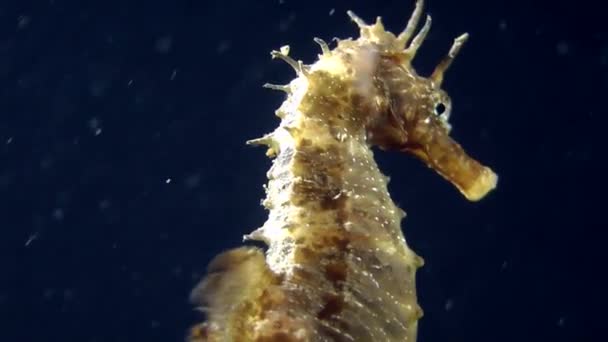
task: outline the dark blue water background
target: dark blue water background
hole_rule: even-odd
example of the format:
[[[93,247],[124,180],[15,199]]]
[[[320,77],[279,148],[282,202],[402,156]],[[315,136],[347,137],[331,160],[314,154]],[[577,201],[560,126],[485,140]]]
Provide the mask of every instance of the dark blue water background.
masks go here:
[[[266,212],[259,206],[269,162],[263,150],[244,146],[244,141],[272,130],[279,123],[273,114],[284,95],[260,88],[264,82],[288,82],[294,75],[288,66],[270,60],[269,51],[290,43],[293,56],[311,63],[320,51],[312,39],[357,36],[344,11],[351,9],[369,21],[381,14],[389,30],[401,31],[412,9],[412,1],[263,0],[257,1],[32,1],[0,0],[0,341],[182,341],[187,327],[199,318],[186,299],[213,254],[241,244],[241,236],[264,223]],[[608,65],[608,36],[601,1],[534,1],[430,0],[427,8],[434,18],[434,26],[415,63],[421,74],[428,74],[460,33],[467,31],[472,36],[446,77],[445,87],[453,98],[453,135],[472,155],[494,168],[500,176],[499,188],[481,203],[468,203],[459,193],[420,163],[402,154],[377,153],[382,169],[392,177],[391,194],[408,215],[403,225],[409,245],[427,260],[419,274],[420,302],[426,313],[420,324],[420,341],[605,341],[597,325],[606,316],[601,305],[605,272],[605,243],[600,234],[606,228],[605,142]]]

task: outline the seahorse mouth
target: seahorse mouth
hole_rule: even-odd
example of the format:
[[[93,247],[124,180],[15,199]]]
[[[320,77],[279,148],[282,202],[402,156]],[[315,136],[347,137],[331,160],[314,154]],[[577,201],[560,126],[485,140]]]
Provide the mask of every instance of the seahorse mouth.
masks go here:
[[[432,129],[425,132],[424,136],[419,139],[414,139],[415,143],[408,142],[402,150],[413,154],[423,161],[430,167],[451,183],[470,201],[478,201],[495,188],[499,177],[488,167],[483,165],[468,155],[460,145],[449,136],[445,130],[436,129]]]

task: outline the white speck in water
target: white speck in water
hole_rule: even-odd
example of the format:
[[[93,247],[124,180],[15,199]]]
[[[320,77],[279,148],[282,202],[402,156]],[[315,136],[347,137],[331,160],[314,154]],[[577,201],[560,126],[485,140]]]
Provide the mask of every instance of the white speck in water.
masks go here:
[[[201,178],[200,174],[193,174],[185,178],[184,182],[187,188],[192,189],[198,187],[200,184]]]
[[[170,182],[172,181],[171,178],[167,178],[165,181],[166,184],[172,183]]]
[[[331,8],[333,9],[330,9],[329,14],[329,16],[332,16],[335,12],[335,8]]]
[[[89,87],[89,90],[92,96],[99,97],[103,96],[105,91],[107,87],[107,84],[100,80],[95,80],[93,81],[92,81]]]
[[[502,19],[499,23],[499,29],[502,31],[506,31],[507,27],[507,23],[506,20]]]
[[[64,217],[64,213],[63,209],[59,208],[57,208],[53,210],[52,215],[53,218],[58,221],[62,220]]]
[[[66,301],[70,301],[74,299],[75,295],[74,291],[71,289],[64,289],[63,294],[63,300]]]
[[[48,288],[44,290],[43,295],[42,295],[45,300],[49,300],[53,298],[56,294],[56,290],[55,290],[51,288]]]
[[[170,77],[171,78],[169,79],[173,81],[175,78],[177,73],[177,69],[174,69]]]
[[[155,49],[158,53],[165,54],[169,52],[170,52],[171,48],[172,48],[173,40],[171,36],[169,35],[165,35],[158,38],[155,43]]]
[[[46,155],[41,159],[40,164],[41,169],[47,170],[53,166],[53,163],[54,161],[52,157],[48,155]]]
[[[105,199],[104,199],[100,201],[99,200],[98,206],[100,210],[105,210],[109,208],[111,204],[109,200]]]
[[[101,121],[98,118],[94,117],[88,121],[88,125],[91,130],[96,137],[102,133]]]
[[[567,42],[563,41],[562,41],[557,44],[556,48],[558,55],[564,56],[570,53],[571,50],[569,45]]]
[[[284,32],[288,30],[294,21],[296,16],[295,15],[294,13],[290,13],[287,18],[284,19],[279,22],[279,31]]]
[[[453,300],[449,299],[448,299],[445,304],[445,310],[447,311],[451,311],[453,308],[454,304]]]
[[[232,45],[230,41],[228,40],[222,40],[218,45],[216,50],[218,54],[222,54],[229,50],[230,49]]]
[[[25,243],[24,246],[29,246],[34,240],[38,238],[39,234],[38,232],[37,232],[33,234],[29,236],[29,237]]]
[[[24,15],[18,17],[18,25],[17,23],[18,29],[25,29],[31,22],[31,17]]]
[[[6,142],[6,144],[11,144],[13,140],[13,137],[9,137]]]

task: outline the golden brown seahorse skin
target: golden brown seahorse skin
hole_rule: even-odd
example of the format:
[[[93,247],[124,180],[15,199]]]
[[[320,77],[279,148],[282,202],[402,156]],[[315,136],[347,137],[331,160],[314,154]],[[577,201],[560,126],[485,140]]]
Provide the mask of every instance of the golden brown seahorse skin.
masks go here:
[[[405,30],[397,36],[385,31],[379,18],[372,26],[349,12],[362,34],[357,40],[341,40],[333,50],[319,40],[323,53],[313,65],[305,65],[288,57],[288,48],[273,52],[273,56],[283,59],[297,71],[298,77],[286,86],[268,86],[288,92],[288,98],[277,111],[282,123],[275,131],[250,143],[268,145],[268,155],[276,157],[268,174],[267,196],[263,203],[270,213],[265,224],[245,238],[263,241],[269,246],[266,252],[254,247],[243,247],[222,253],[210,263],[207,275],[192,293],[192,300],[207,314],[207,321],[191,329],[190,342],[213,341],[416,341],[417,321],[423,314],[416,301],[415,271],[424,263],[408,246],[401,230],[401,221],[405,214],[391,199],[387,189],[388,179],[379,170],[373,158],[372,146],[412,153],[451,182],[470,200],[478,200],[495,187],[497,178],[491,170],[472,159],[449,136],[450,99],[440,88],[444,73],[458,52],[467,35],[457,38],[449,53],[428,79],[418,75],[410,64],[430,27],[430,17],[416,36],[412,35],[422,11],[422,1],[418,0],[415,11]]]

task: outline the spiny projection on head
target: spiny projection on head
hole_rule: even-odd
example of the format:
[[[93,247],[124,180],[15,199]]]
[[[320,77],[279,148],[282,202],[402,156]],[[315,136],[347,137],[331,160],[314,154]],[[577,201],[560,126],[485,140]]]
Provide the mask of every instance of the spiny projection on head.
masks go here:
[[[414,35],[422,14],[423,0],[418,0],[406,28],[397,36],[385,30],[379,17],[371,26],[349,11],[349,15],[360,29],[360,38],[340,40],[333,50],[321,39],[315,39],[322,51],[315,63],[306,65],[289,57],[288,46],[272,52],[272,56],[286,61],[298,74],[288,85],[266,85],[287,93],[287,98],[276,112],[282,123],[273,132],[248,143],[268,146],[267,155],[274,158],[263,204],[270,213],[264,225],[244,238],[264,242],[269,246],[265,252],[256,247],[243,247],[222,253],[210,263],[207,275],[192,292],[192,299],[206,313],[207,321],[192,328],[190,341],[416,341],[417,321],[423,315],[416,299],[415,272],[424,262],[407,245],[401,229],[401,221],[405,214],[392,200],[387,189],[388,178],[379,171],[373,157],[372,147],[411,153],[452,183],[468,200],[479,200],[496,186],[496,174],[470,157],[449,135],[450,98],[441,88],[444,74],[458,53],[468,35],[457,37],[448,53],[429,77],[418,76],[411,63],[430,29],[431,19],[427,17],[423,27]]]

